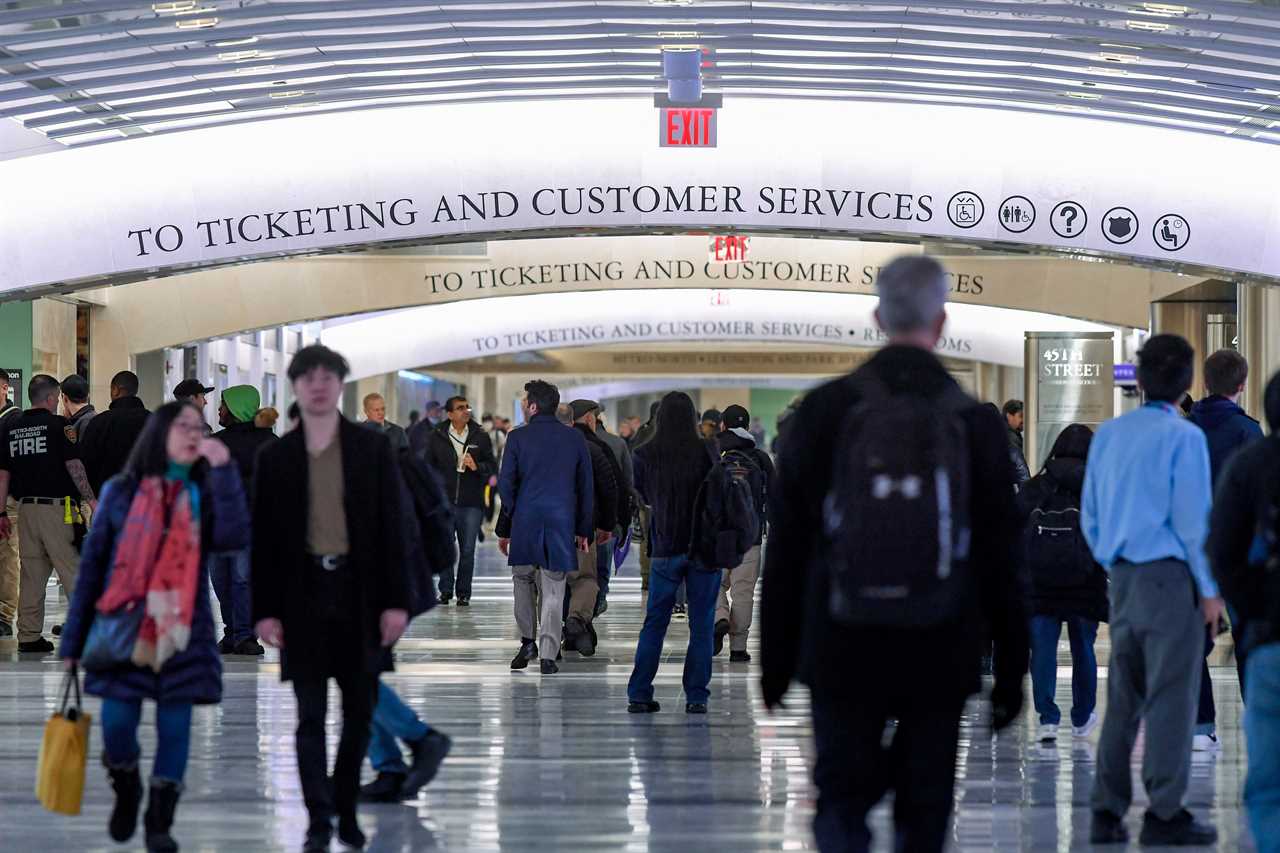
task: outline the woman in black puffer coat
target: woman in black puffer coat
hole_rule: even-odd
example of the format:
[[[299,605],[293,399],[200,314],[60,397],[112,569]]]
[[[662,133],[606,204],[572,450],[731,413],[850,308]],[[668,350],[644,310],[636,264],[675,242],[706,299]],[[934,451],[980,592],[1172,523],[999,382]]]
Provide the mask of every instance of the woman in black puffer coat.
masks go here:
[[[1034,704],[1040,719],[1040,741],[1049,742],[1056,740],[1061,713],[1054,700],[1057,677],[1057,648],[1062,626],[1067,626],[1073,662],[1071,715],[1074,735],[1085,738],[1096,726],[1097,663],[1094,648],[1099,623],[1108,620],[1108,582],[1105,570],[1093,560],[1079,527],[1079,510],[1088,450],[1094,433],[1086,426],[1074,423],[1060,433],[1042,470],[1022,487],[1016,499],[1025,524],[1025,564],[1029,577],[1030,601],[1031,669]]]

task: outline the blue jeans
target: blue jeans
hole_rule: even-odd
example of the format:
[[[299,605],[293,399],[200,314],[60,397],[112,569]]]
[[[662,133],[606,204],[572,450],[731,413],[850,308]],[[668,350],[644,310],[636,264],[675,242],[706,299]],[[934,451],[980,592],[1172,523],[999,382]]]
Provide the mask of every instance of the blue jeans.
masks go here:
[[[1258,647],[1249,653],[1245,665],[1247,675],[1244,726],[1247,741],[1248,771],[1243,795],[1258,853],[1280,853],[1280,641]]]
[[[235,551],[210,553],[208,560],[208,569],[226,632],[230,635],[232,642],[237,643],[254,637],[251,615],[250,560],[248,549]]]
[[[185,702],[157,703],[156,720],[157,748],[153,766],[153,777],[181,783],[184,777],[189,753],[192,704]],[[137,732],[141,717],[141,700],[123,700],[107,698],[102,701],[100,713],[105,755],[109,764],[117,767],[130,765],[138,761],[141,753]]]
[[[456,569],[447,569],[440,574],[439,591],[442,596],[454,596],[456,583],[456,593],[459,598],[470,599],[472,592],[475,553],[479,531],[483,522],[484,512],[482,508],[454,506],[454,526],[459,548],[459,555]]]
[[[418,717],[415,712],[403,702],[395,691],[380,680],[378,684],[378,693],[371,724],[371,735],[367,754],[374,769],[379,772],[406,774],[408,769],[404,761],[397,739],[407,742],[419,740],[430,732],[431,728]]]
[[[633,671],[628,686],[629,702],[652,702],[654,692],[653,685],[676,598],[676,591],[682,582],[687,585],[689,604],[688,621],[690,636],[683,674],[683,685],[687,703],[707,703],[712,669],[713,633],[715,609],[720,583],[720,572],[700,571],[685,555],[670,557],[656,557],[652,559],[647,610],[637,646]]]
[[[1057,647],[1063,621],[1067,626],[1072,658],[1072,724],[1078,727],[1085,725],[1096,707],[1097,685],[1097,662],[1094,648],[1098,627],[1098,622],[1082,617],[1063,618],[1037,615],[1030,619],[1031,670],[1034,705],[1042,724],[1057,725],[1061,719],[1061,713],[1054,700],[1057,677]]]

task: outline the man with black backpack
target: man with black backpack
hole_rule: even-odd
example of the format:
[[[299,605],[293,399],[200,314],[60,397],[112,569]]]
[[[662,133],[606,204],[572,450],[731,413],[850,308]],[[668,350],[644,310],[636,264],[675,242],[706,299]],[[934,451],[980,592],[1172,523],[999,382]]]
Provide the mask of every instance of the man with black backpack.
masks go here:
[[[1241,657],[1246,705],[1244,724],[1248,754],[1248,773],[1244,794],[1254,839],[1261,853],[1280,852],[1280,372],[1268,382],[1264,397],[1264,408],[1271,436],[1251,443],[1233,456],[1217,480],[1207,550],[1216,579],[1238,622],[1233,626],[1240,640],[1236,653]]]
[[[916,256],[894,260],[878,276],[876,319],[890,343],[855,373],[815,389],[805,397],[780,444],[777,482],[769,504],[770,537],[762,601],[762,688],[766,707],[778,708],[791,681],[798,679],[810,687],[816,750],[815,781],[818,793],[814,832],[821,851],[868,851],[872,842],[866,814],[892,788],[897,850],[941,851],[948,836],[961,717],[968,696],[980,690],[983,624],[988,625],[996,648],[991,726],[999,732],[1019,715],[1028,656],[1027,619],[1018,579],[1018,522],[1014,501],[1014,476],[1003,423],[962,392],[933,352],[946,321],[947,276],[932,258]],[[888,720],[897,719],[890,746],[883,744]],[[829,433],[832,423],[841,425],[834,443]]]
[[[752,659],[747,649],[748,632],[752,621],[756,584],[758,580],[766,521],[766,501],[775,473],[773,463],[768,454],[756,446],[755,439],[748,430],[750,419],[748,410],[739,405],[729,405],[722,414],[721,431],[717,437],[722,459],[736,463],[749,479],[755,501],[759,527],[754,543],[737,567],[723,570],[720,593],[717,604],[713,651],[716,656],[721,653],[725,636],[730,637],[730,663],[746,663]]]

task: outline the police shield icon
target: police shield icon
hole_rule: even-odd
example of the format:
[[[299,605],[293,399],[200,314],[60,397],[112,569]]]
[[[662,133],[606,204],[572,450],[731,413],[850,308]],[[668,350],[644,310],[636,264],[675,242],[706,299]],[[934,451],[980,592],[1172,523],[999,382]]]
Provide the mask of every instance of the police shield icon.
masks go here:
[[[1127,216],[1118,216],[1108,218],[1108,230],[1111,236],[1117,239],[1122,239],[1126,237],[1131,233],[1133,224],[1131,218]]]

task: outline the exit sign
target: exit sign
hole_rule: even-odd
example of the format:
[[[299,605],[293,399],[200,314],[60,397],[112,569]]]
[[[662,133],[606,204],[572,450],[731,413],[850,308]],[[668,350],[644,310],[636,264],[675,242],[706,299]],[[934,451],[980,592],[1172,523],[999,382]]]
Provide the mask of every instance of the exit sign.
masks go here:
[[[716,147],[717,131],[716,110],[712,108],[697,107],[693,108],[664,107],[660,109],[659,138],[661,147]]]
[[[741,263],[747,260],[750,252],[749,237],[733,235],[715,235],[710,240],[708,250],[710,263]]]

